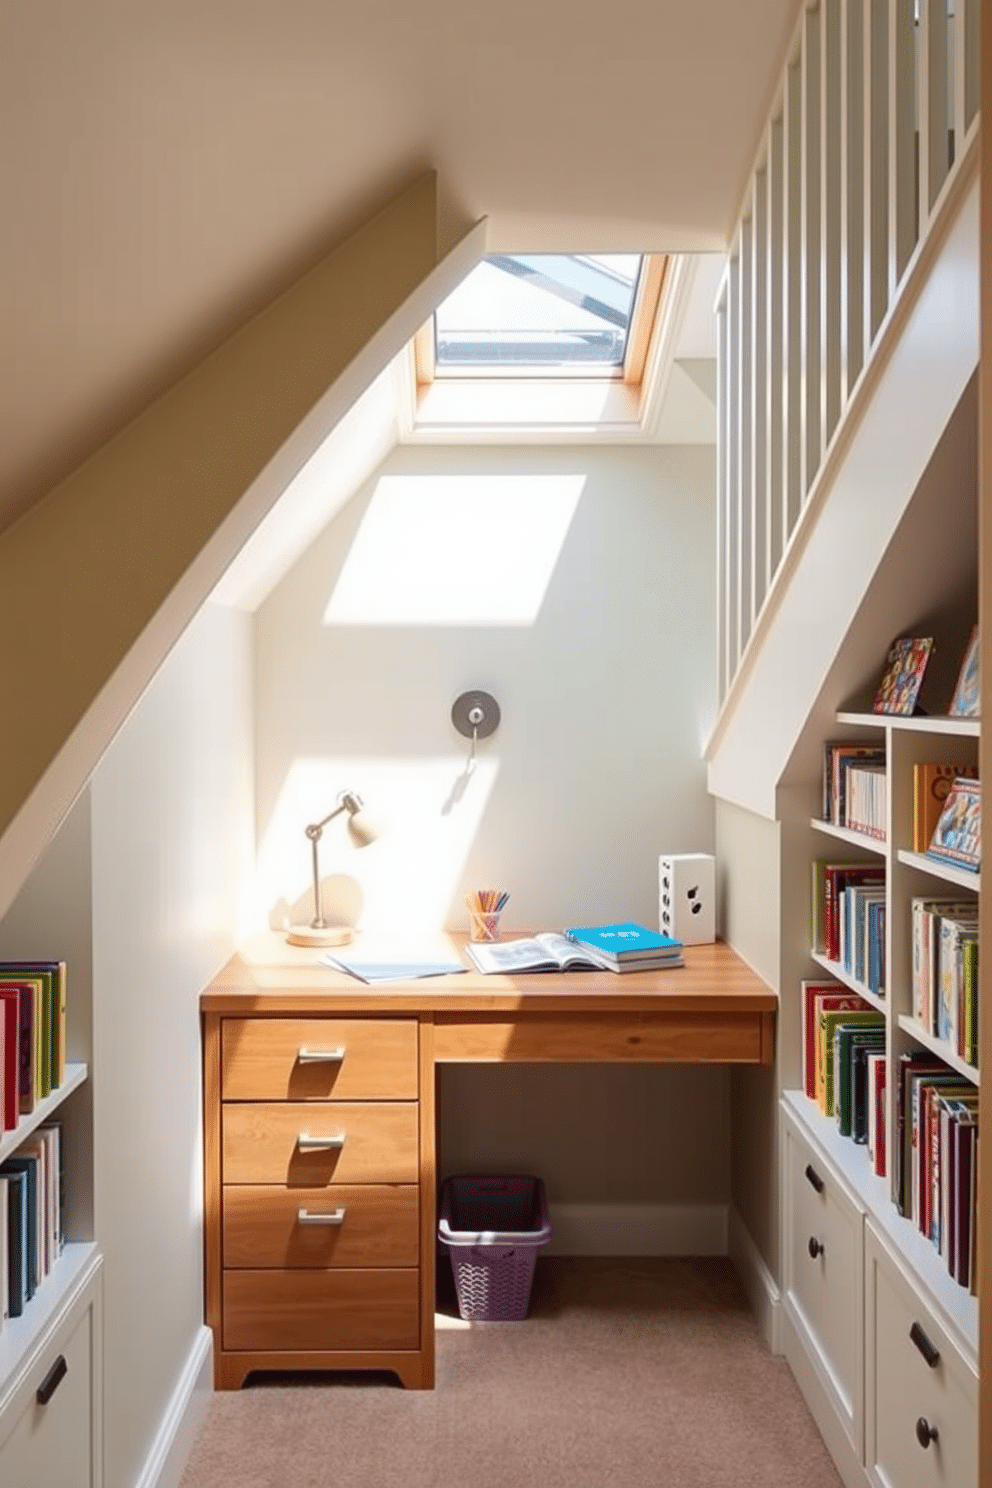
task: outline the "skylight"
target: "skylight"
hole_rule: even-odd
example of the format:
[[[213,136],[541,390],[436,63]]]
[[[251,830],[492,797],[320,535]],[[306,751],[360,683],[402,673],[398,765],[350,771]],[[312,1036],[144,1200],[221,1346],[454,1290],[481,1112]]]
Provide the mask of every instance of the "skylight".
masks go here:
[[[622,376],[642,264],[641,255],[541,254],[494,254],[483,260],[436,311],[434,322],[434,376],[563,375]]]

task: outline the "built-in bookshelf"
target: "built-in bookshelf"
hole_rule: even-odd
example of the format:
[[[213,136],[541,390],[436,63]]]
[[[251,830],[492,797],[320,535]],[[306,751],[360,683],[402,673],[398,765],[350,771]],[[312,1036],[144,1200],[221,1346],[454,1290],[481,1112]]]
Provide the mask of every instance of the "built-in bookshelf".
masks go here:
[[[900,1060],[914,1050],[937,1057],[956,1078],[978,1090],[981,1078],[979,1066],[971,1063],[945,1038],[937,1036],[914,1016],[911,906],[914,898],[973,900],[977,909],[981,874],[932,859],[914,845],[914,765],[977,763],[980,720],[931,716],[907,717],[843,711],[836,715],[829,745],[850,736],[866,748],[874,738],[884,761],[886,799],[884,836],[871,836],[815,815],[810,821],[813,859],[857,862],[884,867],[885,983],[880,995],[816,943],[816,906],[811,895],[810,963],[885,1018],[886,1104],[886,1175],[876,1174],[865,1145],[840,1134],[837,1122],[800,1088],[784,1088],[783,1105],[834,1164],[848,1190],[883,1232],[913,1275],[924,1283],[929,1297],[972,1355],[977,1352],[978,1302],[973,1290],[954,1279],[938,1249],[913,1219],[900,1212],[892,1156],[899,1138],[896,1084]]]

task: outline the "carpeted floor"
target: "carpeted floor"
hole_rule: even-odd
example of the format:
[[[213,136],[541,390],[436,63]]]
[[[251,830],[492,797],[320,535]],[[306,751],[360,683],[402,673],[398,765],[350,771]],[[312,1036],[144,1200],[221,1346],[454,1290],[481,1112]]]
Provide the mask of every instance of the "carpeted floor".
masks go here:
[[[439,1302],[436,1390],[406,1392],[388,1376],[268,1376],[214,1397],[180,1488],[485,1488],[841,1488],[841,1483],[784,1360],[767,1352],[733,1270],[723,1259],[541,1259],[538,1263],[527,1321],[468,1325],[458,1319],[449,1274]]]

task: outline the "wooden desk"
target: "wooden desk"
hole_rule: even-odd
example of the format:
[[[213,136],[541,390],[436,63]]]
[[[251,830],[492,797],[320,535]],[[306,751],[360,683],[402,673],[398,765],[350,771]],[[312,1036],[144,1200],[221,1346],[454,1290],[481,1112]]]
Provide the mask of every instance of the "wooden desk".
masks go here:
[[[204,1066],[206,1316],[215,1336],[215,1387],[238,1388],[251,1370],[392,1369],[408,1387],[433,1387],[436,1219],[434,1069],[444,1061],[772,1062],[776,997],[766,984],[723,944],[686,948],[684,968],[618,975],[608,971],[507,976],[458,975],[370,987],[320,964],[317,953],[289,946],[275,935],[263,937],[232,958],[201,995]],[[464,937],[451,936],[448,945],[459,954]]]

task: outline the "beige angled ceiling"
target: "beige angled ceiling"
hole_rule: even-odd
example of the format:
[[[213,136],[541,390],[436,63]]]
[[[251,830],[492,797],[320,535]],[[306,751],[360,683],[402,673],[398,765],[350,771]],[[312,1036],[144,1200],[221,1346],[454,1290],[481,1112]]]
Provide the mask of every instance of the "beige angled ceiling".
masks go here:
[[[496,6],[457,0],[74,0],[15,0],[0,6],[0,334],[0,526],[42,493],[238,323],[427,165],[438,169],[446,241],[468,222],[488,215],[496,249],[720,249],[730,232],[798,10],[797,0],[628,0],[610,7],[583,0],[507,0]]]

